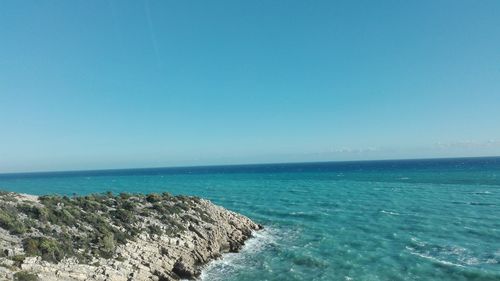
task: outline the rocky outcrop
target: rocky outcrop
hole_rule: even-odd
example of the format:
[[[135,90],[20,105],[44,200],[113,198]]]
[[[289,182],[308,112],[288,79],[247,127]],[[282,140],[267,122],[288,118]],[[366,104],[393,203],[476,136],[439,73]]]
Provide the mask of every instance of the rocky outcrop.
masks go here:
[[[215,205],[204,199],[182,196],[172,196],[168,194],[138,195],[123,194],[116,196],[110,194],[81,197],[37,197],[3,192],[0,196],[0,280],[35,278],[26,280],[58,280],[71,281],[75,280],[102,281],[154,280],[158,281],[188,279],[193,279],[198,276],[203,265],[227,252],[237,252],[252,233],[262,227],[245,217]]]

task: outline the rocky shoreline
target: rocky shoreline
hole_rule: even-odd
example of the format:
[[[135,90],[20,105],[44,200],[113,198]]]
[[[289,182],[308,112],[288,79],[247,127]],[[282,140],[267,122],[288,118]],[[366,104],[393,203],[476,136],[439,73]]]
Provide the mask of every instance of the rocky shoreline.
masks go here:
[[[143,195],[139,194],[126,194],[114,195],[110,193],[77,197],[45,196],[41,197],[3,192],[0,195],[0,280],[95,281],[121,281],[144,280],[165,281],[185,279],[194,279],[200,275],[202,267],[210,261],[221,257],[222,253],[239,251],[246,240],[262,227],[246,217],[215,205],[209,201],[197,197],[173,196],[167,193]]]

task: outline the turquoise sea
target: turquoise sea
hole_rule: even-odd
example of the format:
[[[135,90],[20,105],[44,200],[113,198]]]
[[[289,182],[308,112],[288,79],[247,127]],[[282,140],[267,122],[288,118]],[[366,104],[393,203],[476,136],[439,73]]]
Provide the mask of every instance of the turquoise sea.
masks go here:
[[[36,194],[83,194],[108,191],[118,192],[164,192],[202,196],[232,210],[245,214],[266,228],[249,241],[241,253],[228,255],[208,266],[201,277],[205,280],[235,281],[276,280],[475,280],[500,280],[500,158],[465,158],[459,159],[345,162],[262,165],[145,169],[0,175],[0,189]]]

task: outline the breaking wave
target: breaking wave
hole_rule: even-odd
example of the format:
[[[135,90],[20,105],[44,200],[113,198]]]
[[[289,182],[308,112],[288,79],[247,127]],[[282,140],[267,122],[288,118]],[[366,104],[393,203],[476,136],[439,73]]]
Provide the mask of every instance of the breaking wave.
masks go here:
[[[248,239],[239,253],[227,253],[222,255],[222,258],[211,262],[203,269],[199,280],[206,281],[212,281],[227,280],[228,276],[239,272],[246,267],[251,266],[252,262],[259,253],[271,247],[277,243],[278,231],[272,228],[265,228],[261,231],[255,232],[252,238]]]

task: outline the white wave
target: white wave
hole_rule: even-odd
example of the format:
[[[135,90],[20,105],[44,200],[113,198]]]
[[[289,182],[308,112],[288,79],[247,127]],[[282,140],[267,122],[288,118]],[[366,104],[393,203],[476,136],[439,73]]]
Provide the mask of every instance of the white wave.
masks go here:
[[[492,192],[488,191],[478,191],[476,192],[469,192],[472,194],[481,195],[492,194]]]
[[[500,262],[500,261],[499,261],[495,259],[491,258],[492,259],[488,259],[484,262],[487,264],[499,264]]]
[[[253,237],[246,241],[246,242],[242,249],[237,253],[227,253],[222,255],[222,258],[212,261],[203,269],[199,280],[204,281],[214,281],[227,279],[224,277],[234,273],[248,264],[247,261],[271,245],[275,244],[278,237],[277,231],[271,228],[264,228],[262,231],[254,232]]]
[[[399,215],[401,214],[396,212],[383,210],[379,212],[392,215]]]
[[[464,262],[464,263],[468,265],[477,265],[481,264],[481,262],[478,258],[474,257],[470,257],[472,258],[468,258],[462,261]]]
[[[406,247],[410,254],[418,256],[432,261],[435,262],[445,265],[461,267],[465,267],[462,265],[458,264],[443,260],[437,258],[426,254],[415,252],[413,248],[409,247]]]
[[[424,242],[415,237],[411,237],[411,241],[415,243],[419,246],[423,247],[427,245],[428,244]]]

